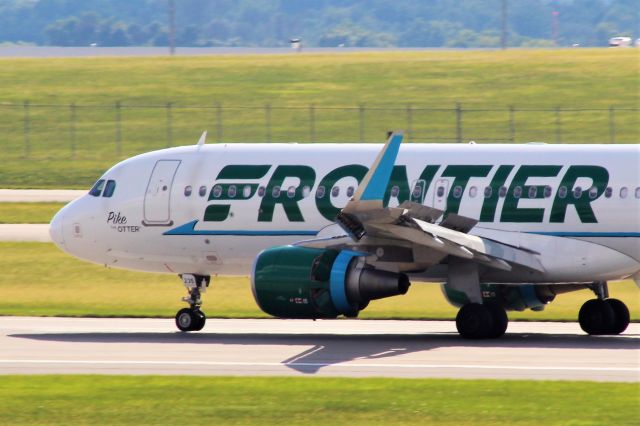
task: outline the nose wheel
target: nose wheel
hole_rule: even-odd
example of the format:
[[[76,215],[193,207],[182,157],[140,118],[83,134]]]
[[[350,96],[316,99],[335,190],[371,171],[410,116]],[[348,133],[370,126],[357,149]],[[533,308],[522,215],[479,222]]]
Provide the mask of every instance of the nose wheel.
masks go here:
[[[202,304],[201,293],[205,292],[209,285],[210,281],[210,276],[206,276],[189,274],[182,274],[180,276],[186,289],[188,290],[189,296],[181,300],[189,304],[189,308],[184,308],[178,311],[175,317],[175,322],[178,329],[183,332],[194,331],[198,331],[202,330],[206,322],[206,316],[200,309]]]

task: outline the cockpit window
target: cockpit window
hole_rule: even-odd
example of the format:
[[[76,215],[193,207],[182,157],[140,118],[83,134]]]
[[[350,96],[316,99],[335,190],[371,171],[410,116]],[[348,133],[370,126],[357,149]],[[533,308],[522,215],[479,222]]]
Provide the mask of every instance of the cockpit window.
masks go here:
[[[104,192],[102,196],[105,197],[111,197],[113,194],[115,190],[116,186],[116,182],[113,180],[108,180],[105,187]]]
[[[98,197],[101,195],[103,187],[104,187],[105,180],[103,179],[99,179],[94,185],[89,192],[89,194],[93,196]]]

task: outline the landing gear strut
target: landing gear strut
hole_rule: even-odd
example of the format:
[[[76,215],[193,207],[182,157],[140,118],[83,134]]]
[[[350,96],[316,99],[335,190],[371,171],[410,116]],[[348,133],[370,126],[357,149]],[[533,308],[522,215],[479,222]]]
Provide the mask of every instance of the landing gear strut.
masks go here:
[[[472,339],[497,338],[502,336],[506,331],[508,324],[508,319],[505,309],[498,305],[494,304],[467,303],[459,311],[456,318],[456,326],[459,333],[463,338]]]
[[[188,290],[190,296],[181,299],[189,304],[189,308],[184,308],[178,311],[175,317],[176,327],[182,331],[200,331],[204,327],[206,320],[206,316],[200,309],[202,304],[201,293],[205,292],[210,282],[210,276],[206,276],[189,274],[182,274],[180,276],[186,289]]]
[[[629,310],[623,302],[617,299],[613,299],[609,298],[607,282],[598,282],[589,287],[596,294],[597,298],[589,300],[583,304],[579,312],[579,322],[583,331],[590,335],[616,335],[625,331],[629,324],[630,320]]]

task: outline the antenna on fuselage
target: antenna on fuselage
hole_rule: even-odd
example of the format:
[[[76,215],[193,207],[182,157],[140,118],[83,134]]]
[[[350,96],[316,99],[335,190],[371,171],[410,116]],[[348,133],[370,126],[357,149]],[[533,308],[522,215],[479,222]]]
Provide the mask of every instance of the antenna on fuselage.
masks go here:
[[[201,136],[197,143],[197,148],[199,151],[204,144],[205,144],[207,135],[207,131],[204,131]]]

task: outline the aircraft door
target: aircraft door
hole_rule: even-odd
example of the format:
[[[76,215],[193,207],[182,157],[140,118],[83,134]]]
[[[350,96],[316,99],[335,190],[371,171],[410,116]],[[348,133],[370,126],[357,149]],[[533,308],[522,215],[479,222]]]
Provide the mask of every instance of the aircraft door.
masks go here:
[[[151,174],[147,187],[144,200],[144,217],[143,224],[147,226],[168,226],[174,224],[170,217],[171,197],[171,192],[174,178],[181,161],[179,160],[159,160],[156,163]]]
[[[436,182],[434,194],[433,207],[441,210],[446,212],[447,204],[447,199],[449,191],[449,181],[446,179],[438,179]]]

